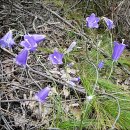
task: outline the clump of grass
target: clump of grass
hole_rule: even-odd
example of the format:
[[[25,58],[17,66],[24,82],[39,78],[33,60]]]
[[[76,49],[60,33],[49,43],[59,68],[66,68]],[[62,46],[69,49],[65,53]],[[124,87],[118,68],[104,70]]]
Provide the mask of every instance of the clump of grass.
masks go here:
[[[88,96],[93,95],[93,99],[91,101],[87,101],[87,99],[84,99],[82,103],[79,100],[80,104],[81,115],[80,119],[75,118],[74,114],[69,111],[67,114],[64,110],[63,103],[64,100],[66,100],[59,95],[54,98],[53,102],[54,106],[53,111],[53,118],[51,124],[51,126],[59,128],[66,130],[74,129],[78,129],[82,130],[84,128],[97,130],[114,128],[118,129],[122,129],[126,130],[129,129],[130,115],[129,108],[130,110],[129,103],[130,95],[125,91],[123,89],[121,85],[115,85],[116,81],[110,79],[109,81],[107,78],[108,74],[111,68],[111,59],[106,59],[103,57],[101,53],[100,54],[98,50],[91,49],[91,50],[87,52],[88,56],[87,58],[86,53],[86,49],[81,47],[82,51],[82,56],[80,51],[75,49],[75,50],[65,57],[65,63],[67,63],[73,61],[77,64],[74,65],[75,68],[80,70],[79,73],[83,87],[85,88],[87,97]],[[100,40],[103,48],[108,53],[110,57],[111,51],[111,47],[110,49],[111,43],[111,37],[105,39],[105,36],[110,36],[107,34],[99,34],[103,36]],[[93,62],[94,63],[96,67],[99,60],[100,59],[105,59],[105,66],[102,70],[98,71],[98,76],[97,85],[95,90],[93,94],[93,87],[95,83],[96,77],[96,70],[92,64],[89,62]],[[82,44],[79,40],[78,46],[82,46]],[[71,98],[76,95],[73,92],[73,94],[70,98],[71,101]],[[88,57],[90,58],[88,63]],[[121,57],[120,61],[123,61]],[[116,72],[113,74],[116,75]]]

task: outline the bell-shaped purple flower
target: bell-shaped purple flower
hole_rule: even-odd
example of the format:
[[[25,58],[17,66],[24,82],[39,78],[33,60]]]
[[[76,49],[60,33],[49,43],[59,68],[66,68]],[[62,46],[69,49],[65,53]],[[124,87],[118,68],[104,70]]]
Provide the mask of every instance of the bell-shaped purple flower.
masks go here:
[[[11,30],[7,32],[0,40],[0,44],[2,48],[6,48],[7,47],[11,48],[15,43],[13,37],[12,39],[13,35],[12,37],[12,31]]]
[[[76,83],[80,82],[80,77],[75,78],[77,77],[71,79],[72,82],[76,82]]]
[[[64,55],[63,54],[58,52],[59,51],[54,51],[54,53],[49,55],[49,59],[52,63],[53,64],[63,64],[63,61],[62,60]]]
[[[81,80],[80,77],[77,77],[73,78],[70,80],[66,82],[72,86],[76,86],[76,83],[77,85],[80,81]]]
[[[24,35],[24,39],[28,39],[28,36],[32,37],[35,41],[37,44],[42,41],[45,40],[46,36],[45,35],[35,34],[27,34],[29,35]]]
[[[86,23],[87,27],[92,28],[98,28],[99,27],[98,23],[100,19],[101,18],[95,17],[97,16],[93,13],[88,17],[86,19]]]
[[[120,43],[116,41],[114,41],[114,45],[112,57],[113,61],[117,61],[123,52],[124,48],[125,50],[126,45],[122,43]]]
[[[67,66],[68,67],[70,68],[74,66],[74,63],[72,62],[70,63],[68,63]]]
[[[68,84],[74,87],[77,85],[72,81],[70,80],[66,82],[68,83]]]
[[[69,47],[64,54],[70,53],[76,45],[76,42],[74,40]]]
[[[27,62],[28,54],[28,50],[24,49],[16,56],[15,60],[16,64],[23,66],[26,66]]]
[[[36,100],[37,100],[43,103],[48,95],[51,89],[50,87],[47,87],[41,90],[36,94],[35,95]]]
[[[104,67],[104,62],[102,61],[100,61],[98,65],[98,68],[101,69]]]
[[[21,47],[22,46],[27,50],[31,51],[32,52],[36,50],[37,46],[37,44],[33,37],[29,36],[31,35],[26,35],[26,38],[23,39],[25,40],[20,43]]]
[[[104,21],[105,21],[109,30],[115,27],[115,26],[112,20],[105,17],[104,16]]]

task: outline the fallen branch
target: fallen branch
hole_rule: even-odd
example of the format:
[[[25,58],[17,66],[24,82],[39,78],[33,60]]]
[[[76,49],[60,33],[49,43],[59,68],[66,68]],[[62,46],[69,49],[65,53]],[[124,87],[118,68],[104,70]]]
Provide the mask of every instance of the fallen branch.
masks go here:
[[[20,102],[33,101],[37,101],[37,100],[25,99],[20,99],[18,100],[0,100],[0,103],[11,102]]]

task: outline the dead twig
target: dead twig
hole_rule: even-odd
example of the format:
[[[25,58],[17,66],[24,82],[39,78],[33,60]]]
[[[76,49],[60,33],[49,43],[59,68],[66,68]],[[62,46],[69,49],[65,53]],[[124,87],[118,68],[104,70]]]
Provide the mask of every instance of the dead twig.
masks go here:
[[[0,103],[11,102],[21,102],[32,101],[36,101],[38,100],[26,99],[20,99],[18,100],[0,100]]]
[[[9,124],[5,117],[2,115],[1,116],[1,117],[5,125],[7,130],[13,130],[13,129]]]
[[[0,49],[9,54],[13,56],[14,57],[17,55],[11,52],[5,48],[0,48]]]

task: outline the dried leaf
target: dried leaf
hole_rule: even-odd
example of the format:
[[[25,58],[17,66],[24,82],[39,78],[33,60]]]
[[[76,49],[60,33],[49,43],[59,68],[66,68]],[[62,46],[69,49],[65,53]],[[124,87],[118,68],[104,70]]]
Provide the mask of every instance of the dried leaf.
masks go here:
[[[58,93],[55,87],[52,87],[50,92],[49,95],[58,95]]]
[[[65,97],[66,99],[68,97],[70,93],[66,88],[67,87],[63,87],[63,94]]]
[[[16,114],[15,114],[14,118],[14,122],[16,126],[22,125],[28,123],[28,121],[25,117],[25,115],[18,116],[20,115]]]
[[[72,74],[76,74],[77,70],[73,69],[67,68],[66,72],[67,70],[67,73]]]
[[[80,108],[78,107],[71,107],[70,112],[71,110],[71,113],[75,116],[77,120],[80,120],[82,112]]]

